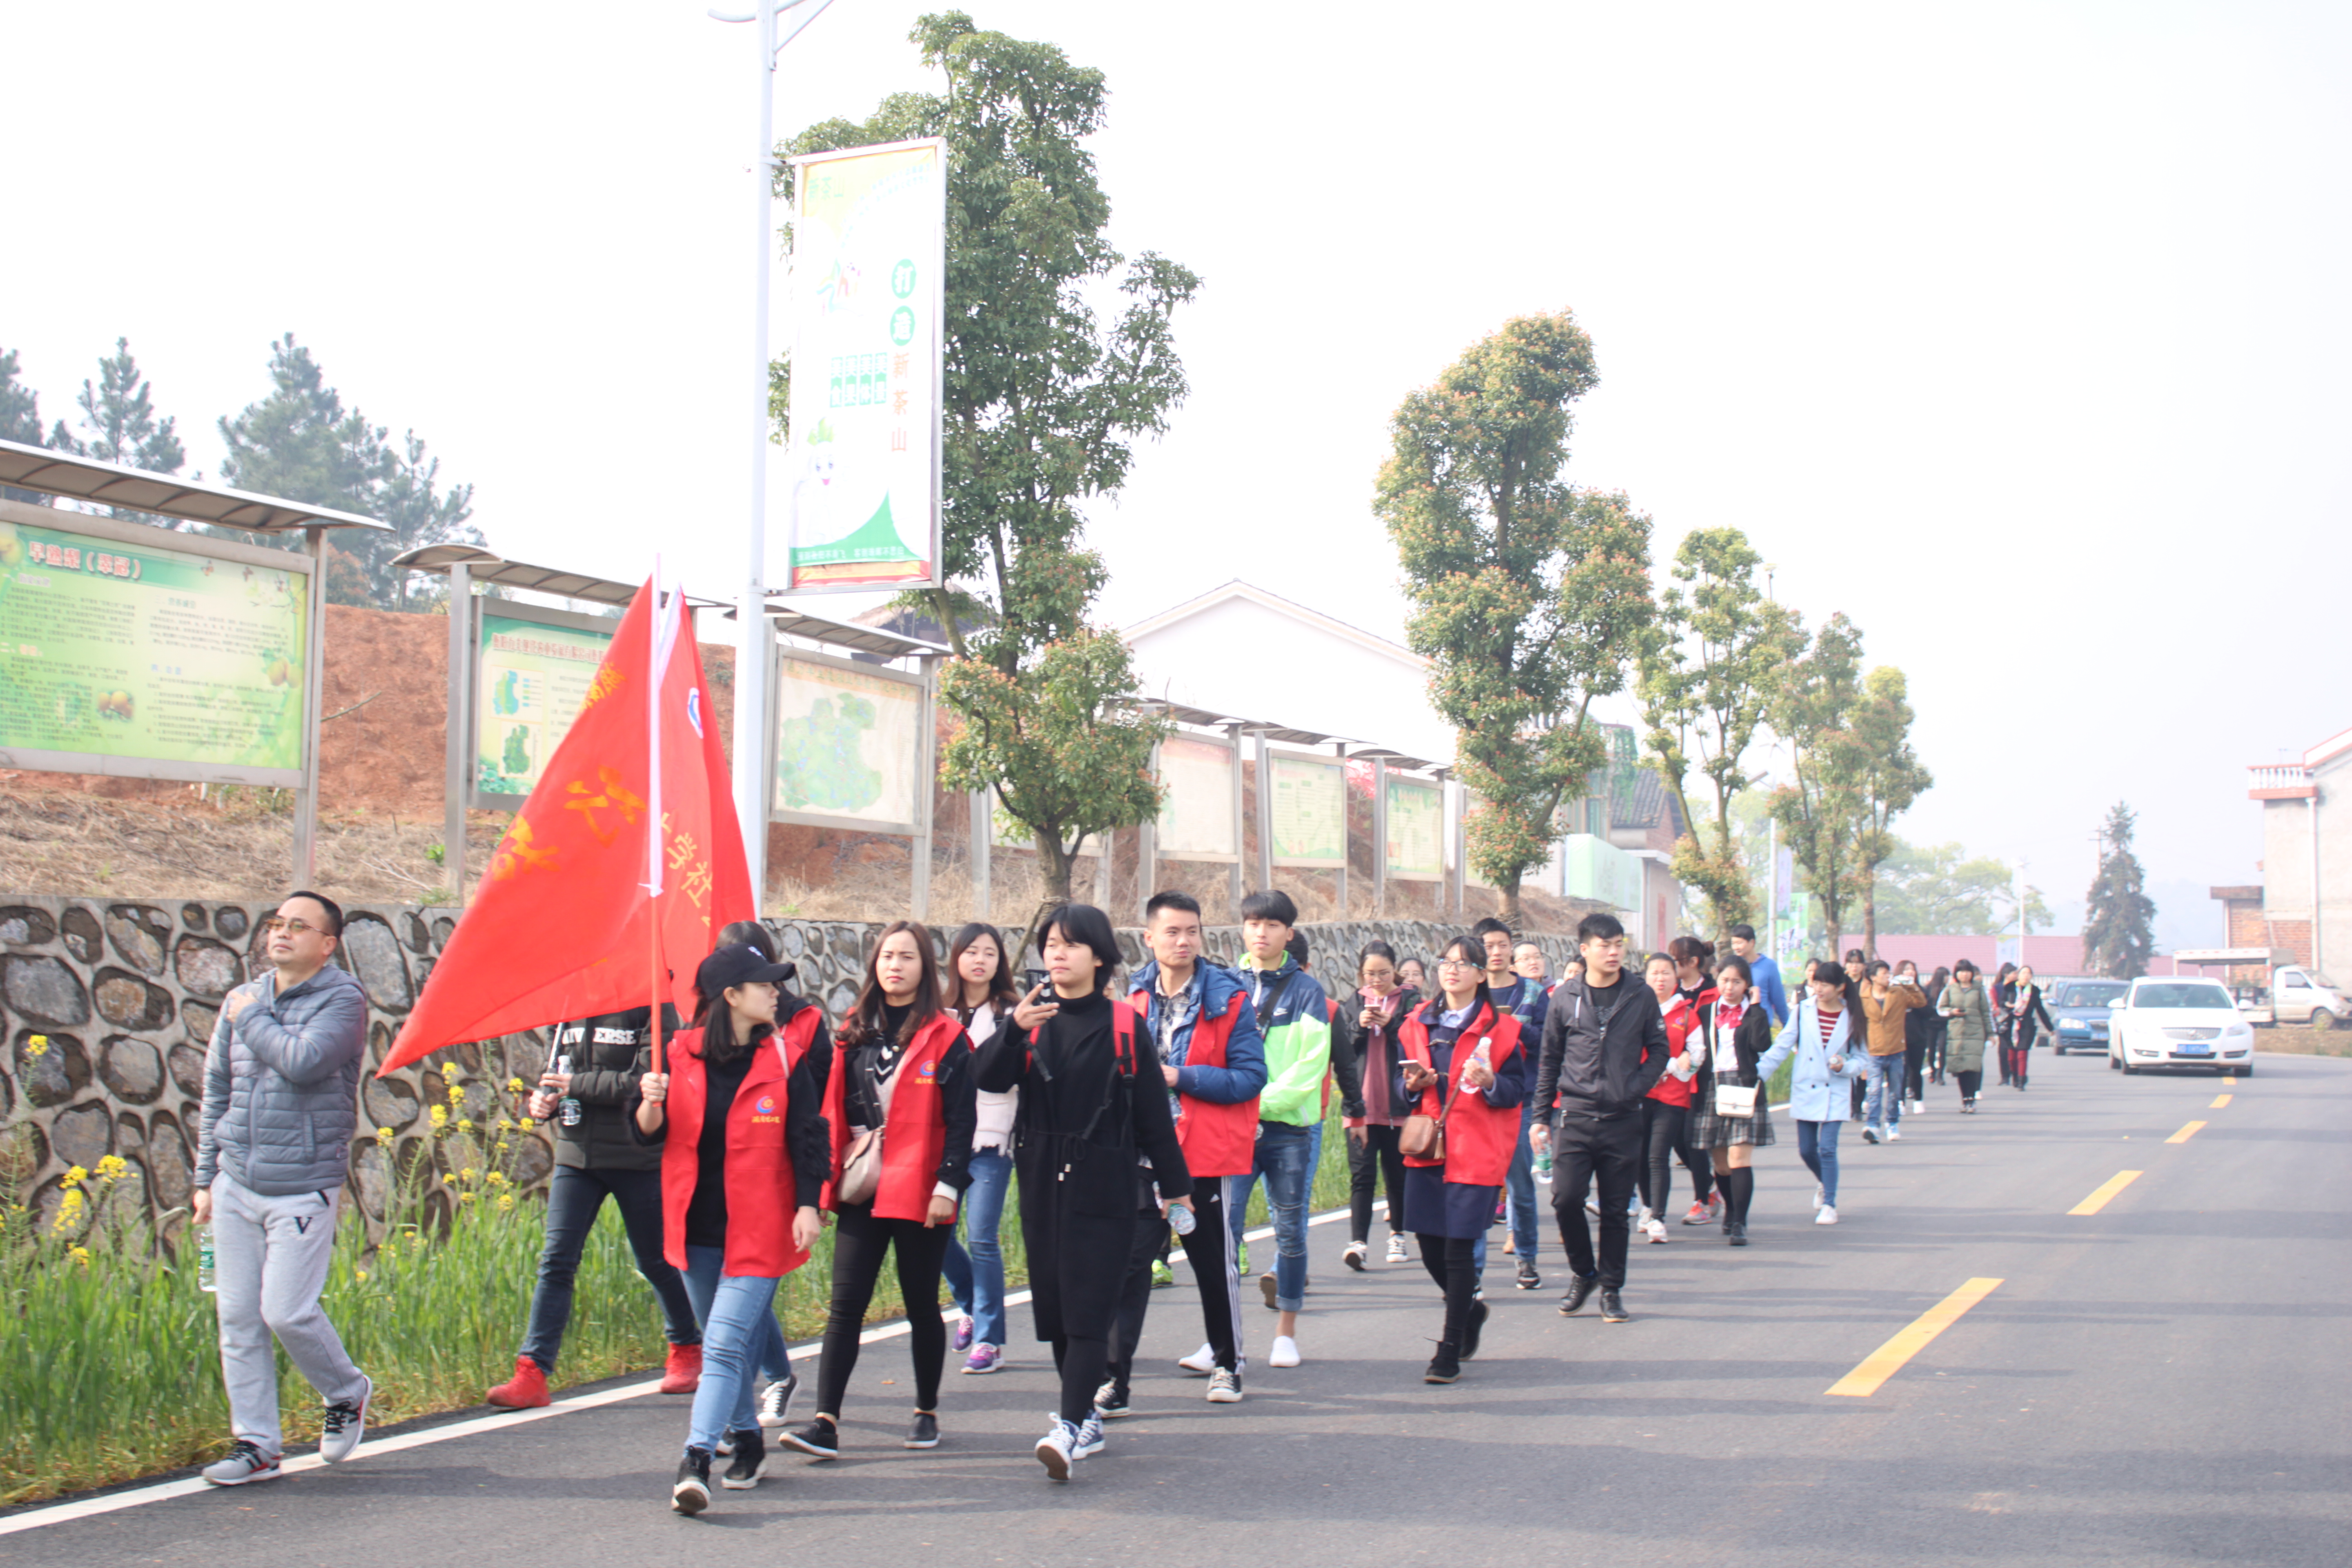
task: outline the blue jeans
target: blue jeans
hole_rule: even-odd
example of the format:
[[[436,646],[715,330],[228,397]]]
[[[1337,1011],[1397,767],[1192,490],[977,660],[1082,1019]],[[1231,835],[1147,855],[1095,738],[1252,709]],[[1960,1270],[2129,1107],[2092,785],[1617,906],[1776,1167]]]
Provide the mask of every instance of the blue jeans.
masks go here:
[[[688,1246],[685,1281],[704,1327],[702,1372],[692,1408],[687,1447],[711,1450],[724,1432],[755,1430],[758,1425],[754,1394],[757,1373],[763,1364],[786,1365],[782,1334],[771,1308],[779,1281],[776,1278],[723,1275],[723,1248]]]
[[[673,1345],[695,1345],[701,1340],[698,1313],[677,1271],[664,1259],[660,1171],[598,1170],[558,1165],[551,1176],[544,1218],[545,1238],[521,1353],[546,1373],[552,1373],[572,1310],[575,1276],[588,1237],[607,1195],[612,1197],[623,1221],[639,1272],[652,1287],[664,1317],[666,1336]]]
[[[1864,1119],[1866,1124],[1883,1129],[1896,1126],[1901,1120],[1906,1058],[1902,1052],[1886,1056],[1873,1056],[1868,1058],[1867,1088]]]
[[[1538,1254],[1538,1211],[1529,1131],[1533,1123],[1534,1101],[1531,1095],[1523,1104],[1517,1142],[1505,1175],[1509,1223],[1516,1258],[1531,1264]]]
[[[1816,1122],[1799,1120],[1797,1125],[1799,1152],[1801,1161],[1821,1183],[1824,1203],[1832,1207],[1836,1203],[1839,1168],[1837,1152],[1839,1131],[1844,1122],[1837,1121]]]
[[[1276,1243],[1276,1307],[1282,1311],[1302,1310],[1307,1270],[1307,1211],[1313,1171],[1311,1160],[1315,1128],[1261,1121],[1255,1146],[1253,1171],[1234,1179],[1229,1196],[1232,1232],[1237,1247],[1244,1229],[1248,1196],[1260,1176],[1265,1180]]]
[[[968,1248],[951,1243],[943,1267],[960,1311],[974,1320],[974,1342],[1003,1348],[1006,1342],[1005,1287],[1000,1228],[1013,1170],[1011,1155],[992,1150],[974,1149],[970,1161],[971,1184],[963,1196],[963,1215],[969,1238]]]

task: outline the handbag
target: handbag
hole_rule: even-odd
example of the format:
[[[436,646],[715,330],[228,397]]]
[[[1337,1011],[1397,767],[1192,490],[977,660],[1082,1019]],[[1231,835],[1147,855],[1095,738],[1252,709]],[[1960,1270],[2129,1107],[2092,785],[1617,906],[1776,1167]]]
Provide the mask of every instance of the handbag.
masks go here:
[[[856,1131],[845,1152],[840,1174],[834,1187],[836,1205],[864,1205],[872,1203],[878,1192],[883,1168],[885,1130],[898,1076],[896,1068],[880,1081],[879,1091],[883,1125]]]
[[[1719,1118],[1729,1121],[1750,1121],[1755,1114],[1759,1089],[1754,1086],[1742,1086],[1718,1080],[1714,1089],[1714,1112]]]
[[[1446,1160],[1445,1124],[1462,1087],[1462,1073],[1455,1072],[1454,1084],[1437,1115],[1433,1116],[1418,1110],[1408,1117],[1399,1134],[1399,1155],[1442,1164]]]

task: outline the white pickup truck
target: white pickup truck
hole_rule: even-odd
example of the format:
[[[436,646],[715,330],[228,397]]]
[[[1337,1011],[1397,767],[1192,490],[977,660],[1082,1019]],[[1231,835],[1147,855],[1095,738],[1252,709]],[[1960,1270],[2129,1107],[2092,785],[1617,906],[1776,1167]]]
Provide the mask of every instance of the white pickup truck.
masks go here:
[[[2264,977],[2260,984],[2248,984],[2237,974],[2225,981],[2235,996],[2240,1015],[2253,1025],[2302,1024],[2322,1031],[2352,1021],[2352,1002],[2309,966],[2295,962],[2286,950],[2273,948],[2228,949],[2185,950],[2172,955],[2177,964],[2191,964],[2201,968],[2222,967],[2240,972],[2258,968]]]

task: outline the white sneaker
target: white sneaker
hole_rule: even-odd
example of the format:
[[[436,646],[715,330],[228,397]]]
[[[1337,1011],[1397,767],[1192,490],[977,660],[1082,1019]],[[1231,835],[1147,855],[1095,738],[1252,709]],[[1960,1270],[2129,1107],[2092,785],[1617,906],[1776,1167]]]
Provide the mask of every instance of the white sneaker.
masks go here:
[[[1277,1335],[1274,1339],[1268,1358],[1268,1365],[1278,1368],[1296,1367],[1301,1363],[1301,1356],[1296,1341],[1292,1336]]]
[[[1195,1374],[1205,1376],[1213,1374],[1217,1369],[1213,1347],[1205,1342],[1195,1353],[1178,1359],[1176,1363],[1179,1367]]]
[[[1391,1263],[1403,1263],[1411,1261],[1403,1237],[1401,1233],[1392,1235],[1389,1239],[1385,1260]]]
[[[1835,1226],[1838,1222],[1838,1215],[1834,1205],[1822,1205],[1816,1215],[1815,1223],[1821,1226]]]
[[[1091,1413],[1078,1427],[1077,1441],[1073,1450],[1073,1458],[1082,1459],[1100,1453],[1106,1445],[1106,1438],[1099,1413]]]
[[[1644,1221],[1641,1228],[1651,1244],[1665,1244],[1669,1237],[1663,1222],[1654,1217],[1650,1217]]]
[[[1818,1214],[1825,1205],[1824,1187],[1817,1182],[1816,1189],[1812,1200],[1813,1210]]]
[[[796,1371],[789,1373],[785,1379],[769,1384],[761,1394],[758,1409],[758,1423],[763,1428],[772,1429],[784,1427],[788,1423],[789,1412],[797,1392],[798,1384]]]
[[[1875,1124],[1865,1124],[1863,1134],[1865,1143],[1874,1145],[1881,1142],[1880,1130]]]
[[[1350,1241],[1343,1252],[1343,1262],[1349,1269],[1360,1272],[1363,1270],[1368,1255],[1368,1244],[1360,1241]]]
[[[1219,1368],[1212,1376],[1206,1396],[1207,1402],[1228,1404],[1242,1402],[1244,1394],[1242,1377],[1239,1372]]]
[[[366,1417],[373,1389],[373,1381],[362,1378],[366,1385],[357,1399],[334,1402],[325,1406],[319,1456],[328,1464],[341,1463],[348,1459],[360,1444],[365,1430]]]
[[[1049,1431],[1037,1441],[1034,1451],[1052,1480],[1067,1481],[1080,1440],[1080,1427],[1076,1424],[1056,1418]]]
[[[1898,1126],[1889,1126],[1886,1131],[1886,1138],[1889,1142],[1901,1141],[1902,1135]]]
[[[1634,1227],[1645,1232],[1655,1217],[1646,1205],[1638,1207],[1635,1212]]]

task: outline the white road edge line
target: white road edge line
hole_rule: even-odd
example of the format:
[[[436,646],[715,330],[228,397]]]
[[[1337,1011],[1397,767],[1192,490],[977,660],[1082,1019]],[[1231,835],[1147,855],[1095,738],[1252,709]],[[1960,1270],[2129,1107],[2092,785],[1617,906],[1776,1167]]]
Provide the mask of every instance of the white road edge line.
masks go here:
[[[631,1400],[658,1392],[659,1379],[651,1378],[589,1394],[559,1399],[546,1407],[472,1418],[425,1430],[364,1441],[353,1464],[382,1454],[395,1453]],[[44,1507],[0,1519],[0,1537],[179,1498],[238,1489],[216,1488],[195,1476],[184,1479]],[[861,1345],[908,1334],[911,1326],[903,1319],[863,1332]],[[291,1474],[324,1468],[324,1460],[312,1454],[285,1459],[282,1471]],[[814,1358],[821,1352],[821,1342],[791,1348],[787,1352],[794,1361]],[[1310,1216],[1310,1226],[1347,1217],[1349,1210],[1343,1208]],[[1257,1241],[1274,1237],[1271,1226],[1244,1232],[1244,1240]],[[1008,1292],[1007,1308],[1028,1303],[1031,1291]],[[942,1311],[943,1321],[952,1321],[958,1315],[952,1307]]]

